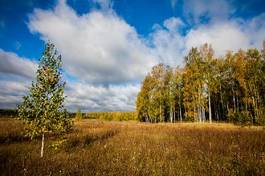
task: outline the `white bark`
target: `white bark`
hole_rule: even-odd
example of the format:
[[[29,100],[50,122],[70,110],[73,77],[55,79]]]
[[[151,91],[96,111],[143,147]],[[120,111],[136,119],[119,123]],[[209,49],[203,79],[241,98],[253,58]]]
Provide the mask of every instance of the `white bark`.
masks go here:
[[[173,117],[172,104],[170,107],[170,120],[172,124],[173,122]]]
[[[174,107],[173,116],[173,122],[177,121],[176,120],[175,108]]]
[[[182,123],[182,111],[181,107],[180,94],[179,97],[179,112],[180,120]]]
[[[161,101],[160,104],[160,121],[159,119],[160,123],[162,120],[162,110]]]
[[[44,132],[42,135],[42,139],[41,152],[41,159],[43,157],[44,149]]]
[[[209,106],[209,120],[211,124],[212,122],[212,116],[211,103],[211,95],[209,90],[208,106]]]

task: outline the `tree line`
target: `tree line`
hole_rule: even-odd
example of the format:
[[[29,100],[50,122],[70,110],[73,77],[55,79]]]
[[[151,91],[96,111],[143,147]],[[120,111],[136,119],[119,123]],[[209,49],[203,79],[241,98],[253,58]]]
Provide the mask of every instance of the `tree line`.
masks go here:
[[[229,121],[237,123],[258,124],[265,124],[265,42],[263,42],[263,49],[259,50],[255,48],[233,52],[229,51],[223,56],[218,58],[214,56],[214,52],[211,45],[205,44],[200,47],[196,47],[191,49],[185,58],[185,63],[182,68],[178,66],[174,68],[161,64],[154,66],[151,71],[147,74],[142,83],[140,92],[138,94],[136,102],[136,111],[138,120],[148,122],[165,122],[188,121],[197,121],[202,122],[207,120],[211,123],[213,121]]]
[[[121,111],[103,112],[81,112],[81,111],[79,108],[76,113],[71,113],[70,117],[75,118],[75,121],[79,121],[82,119],[95,119],[104,120],[113,121],[111,120],[118,121],[130,121],[137,120],[136,116],[136,112],[125,111]]]

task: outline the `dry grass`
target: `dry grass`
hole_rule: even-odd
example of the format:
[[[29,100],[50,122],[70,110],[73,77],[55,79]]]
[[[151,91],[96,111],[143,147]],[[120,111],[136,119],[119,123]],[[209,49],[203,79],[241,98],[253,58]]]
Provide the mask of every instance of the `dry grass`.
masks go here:
[[[75,124],[75,128],[73,132],[64,136],[61,138],[50,136],[45,147],[45,156],[41,160],[39,156],[40,144],[39,140],[30,141],[22,136],[23,125],[19,122],[13,119],[0,119],[0,136],[1,142],[0,149],[1,175],[265,175],[265,130],[261,127],[240,127],[227,124],[204,124],[188,123],[166,124],[148,124],[133,122],[110,122],[95,120],[83,120]]]

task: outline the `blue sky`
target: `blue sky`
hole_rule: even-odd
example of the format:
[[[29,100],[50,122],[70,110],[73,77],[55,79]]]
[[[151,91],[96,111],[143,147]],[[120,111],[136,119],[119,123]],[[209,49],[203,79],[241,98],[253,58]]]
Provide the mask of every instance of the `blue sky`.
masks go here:
[[[252,47],[261,48],[262,42],[265,38],[265,8],[263,0],[211,0],[113,0],[71,0],[65,1],[49,0],[45,1],[39,0],[0,0],[0,108],[13,108],[21,102],[21,97],[26,94],[35,73],[37,64],[43,50],[45,41],[50,40],[56,45],[63,58],[64,76],[67,82],[66,90],[67,100],[66,105],[71,111],[80,108],[85,111],[107,111],[134,110],[135,98],[139,89],[141,81],[153,65],[162,62],[171,66],[182,65],[184,56],[192,46],[199,46],[206,42],[212,44],[217,57],[221,56],[228,50],[236,51],[240,48],[244,49]]]

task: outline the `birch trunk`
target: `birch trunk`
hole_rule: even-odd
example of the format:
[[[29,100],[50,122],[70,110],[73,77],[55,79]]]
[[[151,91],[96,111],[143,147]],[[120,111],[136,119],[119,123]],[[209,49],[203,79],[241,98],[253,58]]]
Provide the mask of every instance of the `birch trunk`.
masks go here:
[[[172,106],[171,104],[170,111],[170,118],[172,124],[173,122],[173,113]]]
[[[162,112],[161,101],[160,104],[160,121],[162,121]]]
[[[41,152],[41,159],[43,157],[44,149],[44,132],[42,135],[42,139]]]
[[[212,122],[212,116],[211,103],[211,95],[209,90],[208,106],[209,106],[209,120],[211,124]]]
[[[178,101],[179,105],[179,114],[180,120],[182,123],[182,112],[181,105],[180,94],[179,96],[179,103]]]

